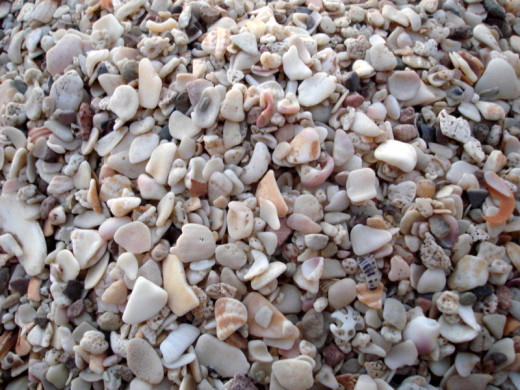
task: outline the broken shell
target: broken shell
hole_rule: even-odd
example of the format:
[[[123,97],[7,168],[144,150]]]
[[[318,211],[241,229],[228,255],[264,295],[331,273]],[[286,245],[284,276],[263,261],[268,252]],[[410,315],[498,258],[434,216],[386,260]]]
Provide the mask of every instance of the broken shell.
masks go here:
[[[233,333],[247,323],[247,317],[248,315],[247,310],[243,303],[233,298],[219,298],[215,303],[215,317],[217,324],[217,337],[221,340],[225,340]]]

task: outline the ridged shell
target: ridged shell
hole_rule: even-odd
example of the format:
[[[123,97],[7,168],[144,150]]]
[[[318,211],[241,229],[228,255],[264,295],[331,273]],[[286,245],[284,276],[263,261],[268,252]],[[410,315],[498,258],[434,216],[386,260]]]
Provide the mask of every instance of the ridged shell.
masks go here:
[[[246,324],[248,315],[247,314],[247,310],[243,303],[233,298],[219,298],[215,304],[215,316],[217,324],[217,336],[220,340],[224,340],[244,325]]]
[[[203,41],[201,47],[206,53],[214,55],[219,61],[223,59],[227,49],[231,42],[230,37],[230,31],[226,29],[220,28],[216,28],[209,32]]]
[[[378,270],[376,261],[373,255],[369,254],[371,255],[363,256],[358,258],[358,263],[360,268],[365,276],[366,282],[370,290],[377,289],[380,281],[381,277],[379,270]]]
[[[31,128],[28,133],[28,142],[33,143],[35,143],[39,138],[44,137],[45,139],[49,139],[47,138],[53,133],[46,127],[34,127],[36,128]]]

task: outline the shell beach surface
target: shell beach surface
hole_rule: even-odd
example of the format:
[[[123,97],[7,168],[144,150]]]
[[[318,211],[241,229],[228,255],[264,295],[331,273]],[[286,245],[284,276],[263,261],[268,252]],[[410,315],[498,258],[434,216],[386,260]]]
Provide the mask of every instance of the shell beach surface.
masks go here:
[[[344,389],[349,390],[520,390],[520,0],[213,0],[17,0],[0,2],[0,389],[264,390]]]

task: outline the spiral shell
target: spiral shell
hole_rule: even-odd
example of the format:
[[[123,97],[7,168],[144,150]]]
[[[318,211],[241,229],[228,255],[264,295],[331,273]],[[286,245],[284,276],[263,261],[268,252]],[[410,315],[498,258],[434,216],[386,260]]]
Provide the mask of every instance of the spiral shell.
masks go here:
[[[217,336],[220,340],[224,340],[244,325],[247,323],[247,309],[243,303],[233,298],[219,298],[215,304],[215,317],[217,324]]]
[[[381,279],[381,276],[377,266],[376,260],[372,254],[364,256],[358,258],[358,263],[360,268],[365,276],[366,282],[370,290],[378,289],[377,288]]]
[[[216,28],[211,30],[204,39],[201,46],[206,53],[214,55],[218,60],[223,60],[225,54],[227,49],[231,42],[230,37],[230,31],[226,29],[220,28]]]

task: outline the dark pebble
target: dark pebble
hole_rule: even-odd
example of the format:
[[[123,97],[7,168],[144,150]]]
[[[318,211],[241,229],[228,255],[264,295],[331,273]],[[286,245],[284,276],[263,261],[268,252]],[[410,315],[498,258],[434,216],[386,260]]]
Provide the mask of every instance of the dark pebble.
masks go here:
[[[434,144],[436,141],[436,129],[424,123],[422,123],[420,127],[420,135],[423,140],[427,143],[433,142]]]
[[[407,142],[412,140],[418,137],[418,131],[416,127],[412,124],[400,124],[395,126],[392,130],[395,138],[396,139],[403,142]]]
[[[188,93],[187,92],[183,92],[178,95],[175,99],[175,107],[176,109],[184,114],[188,111],[191,106],[191,104]]]
[[[10,276],[9,270],[7,267],[3,267],[1,268],[0,269],[0,293],[3,292],[8,285],[9,280]]]
[[[172,10],[172,14],[180,14],[182,12],[183,8],[181,5],[175,5]]]
[[[188,25],[185,29],[185,31],[190,41],[195,39],[201,35],[203,31],[203,29],[199,22],[193,18],[192,17]]]
[[[504,354],[500,352],[493,352],[490,357],[497,366],[502,364],[503,363],[507,360],[507,356]]]
[[[473,209],[480,208],[485,200],[489,193],[488,190],[484,189],[468,189],[467,192],[468,199]]]
[[[115,118],[111,119],[109,119],[102,122],[101,121],[100,128],[101,132],[103,133],[107,133],[112,131],[114,127],[115,123]]]
[[[97,67],[96,72],[96,73],[98,76],[102,74],[108,73],[108,70],[106,64],[103,62]]]
[[[452,141],[443,134],[442,133],[440,129],[440,124],[439,126],[438,123],[435,126],[435,134],[436,142],[442,145],[447,145]]]
[[[128,60],[123,67],[122,71],[122,75],[125,81],[128,82],[135,80],[138,76],[138,63],[134,60]]]
[[[480,286],[475,288],[469,291],[472,293],[478,298],[485,297],[491,295],[493,292],[493,287],[490,286],[490,285],[486,285],[484,286]]]
[[[468,212],[468,216],[470,217],[473,222],[478,223],[483,223],[484,221],[482,209],[478,208],[476,209],[472,209]]]
[[[27,91],[27,86],[22,80],[16,79],[14,80],[12,80],[12,84],[17,90],[19,92],[23,94]]]
[[[450,28],[450,32],[448,37],[449,39],[458,40],[465,40],[469,39],[473,37],[473,30],[471,27],[467,26],[456,26],[458,27],[454,27]]]
[[[34,322],[41,328],[45,328],[47,325],[49,321],[47,317],[40,317],[38,316],[34,318]]]
[[[85,309],[85,304],[83,300],[79,299],[78,299],[70,305],[67,309],[67,317],[70,319],[79,317],[80,315],[84,313]]]
[[[351,92],[356,92],[359,90],[360,86],[360,79],[359,75],[355,72],[350,72],[347,76],[346,80],[345,81],[345,87]]]
[[[486,20],[490,18],[490,17],[499,19],[504,20],[506,16],[506,14],[505,10],[502,6],[498,4],[496,0],[484,0],[483,2],[483,6],[485,7],[488,12],[488,16]]]
[[[258,390],[258,389],[248,377],[241,374],[236,374],[231,381],[228,388],[226,385],[226,389],[233,390]]]
[[[482,144],[488,136],[490,131],[489,126],[483,123],[479,123],[474,126],[472,130],[472,135],[478,140],[479,140]]]
[[[397,64],[394,70],[404,70],[406,66],[405,65],[401,58],[402,57],[396,56]]]
[[[29,280],[22,277],[15,277],[10,280],[9,285],[9,289],[14,292],[17,292],[23,295],[27,292],[29,281]]]
[[[60,157],[60,155],[47,146],[46,147],[45,152],[42,158],[42,160],[48,163],[54,163],[59,161]]]
[[[476,298],[475,294],[474,294],[470,292],[464,292],[464,293],[460,295],[459,301],[461,305],[468,306],[473,306],[473,305],[476,301],[477,298]]]
[[[62,353],[60,356],[60,363],[64,364],[67,368],[67,369],[71,370],[75,368],[76,368],[75,359],[75,357],[67,354],[66,353]]]
[[[166,125],[163,126],[160,133],[160,138],[169,141],[173,138],[172,137],[169,131],[169,127],[167,123]]]
[[[77,117],[75,112],[73,111],[66,111],[60,110],[60,111],[56,113],[56,120],[62,124],[66,126],[70,126],[71,124],[76,123]]]
[[[47,219],[51,210],[57,206],[59,204],[58,199],[52,196],[50,196],[45,199],[42,202],[40,206],[40,215],[41,219]]]
[[[165,239],[173,246],[182,233],[181,229],[180,229],[173,224],[168,228],[168,229],[163,237]]]
[[[70,299],[73,301],[75,301],[81,298],[81,296],[83,289],[83,284],[79,281],[75,280],[72,280],[68,281],[66,286],[64,290],[64,294]]]
[[[83,141],[88,141],[89,137],[90,137],[91,131],[93,125],[92,120],[94,114],[89,104],[85,102],[80,104],[79,113],[79,119],[80,125],[81,137]]]
[[[334,367],[345,358],[345,355],[333,342],[323,349],[323,356],[326,362],[329,366]]]
[[[118,256],[119,254],[119,245],[113,240],[112,240],[108,242],[108,251],[114,256]]]
[[[287,16],[278,12],[277,11],[274,15],[275,19],[276,22],[280,24],[284,24],[286,22],[287,18]]]

